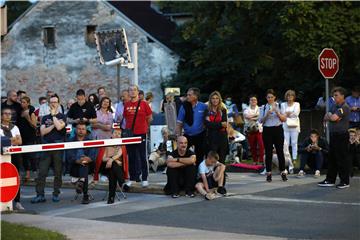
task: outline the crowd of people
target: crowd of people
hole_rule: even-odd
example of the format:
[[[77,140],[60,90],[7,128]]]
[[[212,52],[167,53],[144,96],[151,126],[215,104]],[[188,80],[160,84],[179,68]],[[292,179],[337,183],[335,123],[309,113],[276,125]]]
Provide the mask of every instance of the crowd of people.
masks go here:
[[[12,145],[30,145],[38,143],[57,143],[67,141],[80,141],[138,136],[142,139],[140,144],[99,148],[74,149],[65,151],[55,150],[38,153],[16,154],[12,155],[12,161],[18,169],[25,172],[24,181],[30,180],[31,171],[36,175],[36,197],[31,200],[32,204],[45,202],[44,188],[50,167],[53,169],[54,179],[53,203],[60,201],[60,191],[62,183],[62,175],[68,173],[72,176],[77,194],[83,194],[82,203],[86,204],[90,202],[88,191],[89,174],[93,174],[96,182],[100,173],[109,179],[108,204],[113,203],[117,186],[128,191],[134,181],[141,182],[142,187],[148,187],[149,166],[154,172],[163,167],[168,177],[164,191],[176,199],[183,190],[188,197],[194,197],[196,190],[208,200],[215,199],[215,193],[226,195],[226,169],[225,165],[229,159],[238,163],[251,157],[254,165],[263,165],[267,183],[272,181],[272,169],[275,158],[282,181],[288,181],[287,174],[294,174],[294,166],[300,158],[300,166],[297,177],[305,177],[306,165],[314,170],[314,177],[319,177],[326,161],[328,169],[326,178],[318,186],[334,186],[337,174],[341,177],[337,188],[349,188],[349,179],[353,172],[353,167],[360,167],[359,155],[360,141],[360,104],[359,89],[355,86],[351,95],[345,98],[346,92],[342,87],[335,87],[332,91],[330,111],[325,114],[323,121],[329,126],[330,142],[326,141],[316,129],[311,130],[310,135],[303,142],[299,143],[301,109],[294,90],[285,91],[283,103],[274,90],[270,89],[266,91],[266,103],[259,107],[257,95],[250,95],[248,104],[243,104],[241,113],[230,97],[223,99],[220,92],[215,91],[210,94],[207,102],[200,102],[200,91],[197,87],[188,89],[185,96],[176,98],[171,94],[167,94],[161,103],[160,111],[173,111],[174,116],[167,118],[167,127],[162,129],[163,140],[158,148],[153,153],[147,152],[147,137],[153,114],[152,93],[145,93],[135,85],[131,85],[128,89],[121,92],[121,101],[113,105],[104,87],[100,87],[96,93],[87,95],[82,88],[77,91],[74,99],[67,99],[64,108],[58,95],[52,91],[48,91],[46,95],[38,99],[39,106],[36,110],[26,92],[10,90],[2,101],[1,110],[1,136],[9,139]],[[15,200],[15,207],[21,210],[20,190]],[[113,123],[118,123],[120,128],[113,129]],[[128,158],[128,164],[123,160]]]

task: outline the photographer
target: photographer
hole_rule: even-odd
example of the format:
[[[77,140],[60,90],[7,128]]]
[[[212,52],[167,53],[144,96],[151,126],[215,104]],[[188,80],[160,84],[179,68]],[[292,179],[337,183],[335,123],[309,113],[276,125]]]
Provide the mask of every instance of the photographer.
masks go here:
[[[303,143],[300,147],[299,151],[300,153],[300,170],[298,174],[298,177],[303,177],[305,174],[304,170],[306,163],[310,167],[314,168],[315,172],[315,177],[320,177],[320,171],[322,167],[323,163],[324,155],[328,153],[328,144],[325,139],[324,139],[319,136],[319,132],[315,129],[311,130],[310,135]]]

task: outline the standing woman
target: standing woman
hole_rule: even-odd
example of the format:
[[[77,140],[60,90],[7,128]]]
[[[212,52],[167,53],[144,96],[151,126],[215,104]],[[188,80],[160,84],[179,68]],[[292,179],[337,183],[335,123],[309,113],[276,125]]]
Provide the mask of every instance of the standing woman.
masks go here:
[[[112,129],[113,119],[112,115],[111,102],[110,98],[106,97],[103,97],[100,101],[99,106],[97,112],[96,110],[97,119],[96,123],[92,124],[93,131],[93,135],[95,139],[110,139],[112,135]]]
[[[20,101],[22,109],[21,114],[18,120],[17,124],[20,131],[21,136],[22,140],[22,145],[29,145],[36,144],[36,136],[37,118],[35,114],[35,109],[30,104],[30,98],[26,96],[23,96]],[[36,172],[37,168],[36,163],[36,157],[35,153],[22,153],[23,163],[26,172],[25,181],[28,181],[30,178],[30,170]]]
[[[250,143],[250,148],[252,155],[253,161],[255,164],[264,162],[264,145],[262,137],[262,126],[258,122],[259,117],[260,113],[260,109],[257,104],[258,103],[257,98],[254,94],[249,97],[249,107],[245,109],[243,114],[245,119],[245,133],[247,134],[249,145]]]
[[[286,120],[283,125],[285,139],[289,146],[291,145],[292,151],[292,162],[289,162],[289,173],[293,173],[294,163],[297,159],[298,145],[298,138],[300,131],[300,121],[299,117],[300,111],[300,104],[294,100],[296,99],[295,91],[291,90],[287,90],[285,94],[285,100],[288,101],[281,104],[281,114],[286,115]]]
[[[206,137],[208,145],[208,151],[216,151],[219,155],[219,161],[224,164],[226,155],[228,152],[228,137],[226,127],[227,129],[227,113],[226,106],[222,102],[221,94],[217,91],[213,91],[209,96],[208,108],[204,111],[206,131],[207,137]]]
[[[275,145],[276,152],[278,157],[279,165],[279,169],[281,173],[281,177],[283,181],[287,181],[287,175],[285,169],[285,161],[283,148],[284,142],[284,133],[282,125],[283,122],[286,121],[286,116],[281,113],[279,104],[275,101],[276,97],[275,93],[273,89],[268,89],[266,93],[267,104],[266,104],[261,108],[259,121],[263,124],[263,140],[265,147],[265,157],[267,181],[270,182],[272,181],[272,172],[271,174],[272,166],[272,155],[273,145]]]

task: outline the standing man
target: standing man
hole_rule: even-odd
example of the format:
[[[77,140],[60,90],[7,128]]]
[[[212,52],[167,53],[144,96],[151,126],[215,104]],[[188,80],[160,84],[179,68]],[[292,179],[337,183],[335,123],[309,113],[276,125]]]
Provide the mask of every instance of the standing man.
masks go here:
[[[67,114],[68,120],[69,123],[73,125],[73,128],[76,128],[76,124],[80,123],[81,122],[85,123],[87,126],[91,123],[92,124],[96,123],[97,119],[97,116],[94,108],[92,104],[91,103],[86,101],[85,92],[83,89],[79,89],[76,93],[76,97],[77,101],[73,104],[71,106]]]
[[[318,186],[325,187],[330,187],[335,186],[336,178],[339,172],[340,182],[336,187],[340,189],[347,188],[350,186],[349,183],[350,165],[348,156],[348,147],[349,135],[348,130],[349,124],[350,110],[349,106],[345,103],[345,89],[341,87],[336,87],[332,90],[332,94],[335,100],[335,104],[330,108],[330,112],[326,113],[324,117],[324,121],[327,121],[329,125],[330,138],[329,153],[329,157],[328,172],[325,180],[319,183],[318,182]]]
[[[104,97],[107,96],[106,92],[105,87],[101,86],[103,87],[99,87],[97,90],[99,101]]]
[[[38,177],[36,180],[36,188],[37,196],[31,200],[31,203],[38,203],[46,201],[44,191],[46,180],[51,163],[53,163],[54,173],[54,188],[52,200],[54,202],[60,202],[59,196],[62,183],[62,151],[58,150],[53,151],[49,151],[43,152],[43,156],[39,163],[39,172]],[[59,97],[55,94],[49,98],[50,114],[44,116],[41,122],[40,133],[42,137],[42,143],[51,143],[64,142],[65,140],[66,129],[65,128],[65,115],[58,112],[58,107],[60,103]]]
[[[13,124],[17,124],[17,121],[21,114],[22,110],[21,104],[17,102],[17,92],[14,90],[9,90],[7,93],[7,100],[3,103],[1,104],[1,108],[10,108],[11,110],[11,123]]]
[[[360,91],[359,86],[357,86],[352,89],[352,95],[347,97],[346,100],[346,102],[350,108],[351,112],[350,115],[350,119],[349,128],[360,128]]]
[[[141,136],[142,142],[139,144],[126,145],[127,150],[129,159],[129,164],[130,182],[126,183],[130,187],[132,181],[140,181],[140,174],[141,176],[142,187],[147,187],[149,184],[147,179],[148,175],[148,169],[146,155],[146,135],[148,131],[149,126],[152,119],[152,112],[147,102],[139,99],[139,89],[137,85],[129,85],[129,92],[130,100],[124,104],[124,116],[126,123],[126,129],[133,129],[134,136]],[[136,119],[135,114],[137,110]]]
[[[198,100],[200,96],[200,90],[197,88],[190,88],[187,92],[187,101],[183,103],[179,111],[177,122],[177,127],[176,132],[177,136],[182,135],[182,130],[184,127],[184,135],[188,141],[188,147],[195,146],[196,162],[197,166],[201,163],[204,158],[205,127],[204,118],[204,112],[207,108],[206,104],[199,101]]]
[[[129,101],[130,101],[129,91],[127,90],[123,90],[121,94],[121,101],[117,104],[116,108],[115,117],[115,122],[120,123],[121,123],[121,129],[125,129],[126,125],[126,122],[123,116],[124,112],[124,104]]]

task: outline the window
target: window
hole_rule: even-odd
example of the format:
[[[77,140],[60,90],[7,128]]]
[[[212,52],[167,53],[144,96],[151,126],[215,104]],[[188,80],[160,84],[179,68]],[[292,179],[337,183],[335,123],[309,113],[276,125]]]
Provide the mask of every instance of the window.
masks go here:
[[[43,28],[44,36],[44,46],[50,48],[55,48],[55,28],[53,27],[45,27]]]
[[[85,40],[86,44],[90,47],[96,47],[95,37],[94,33],[95,35],[96,27],[98,26],[94,25],[88,25],[86,28],[86,33]]]

